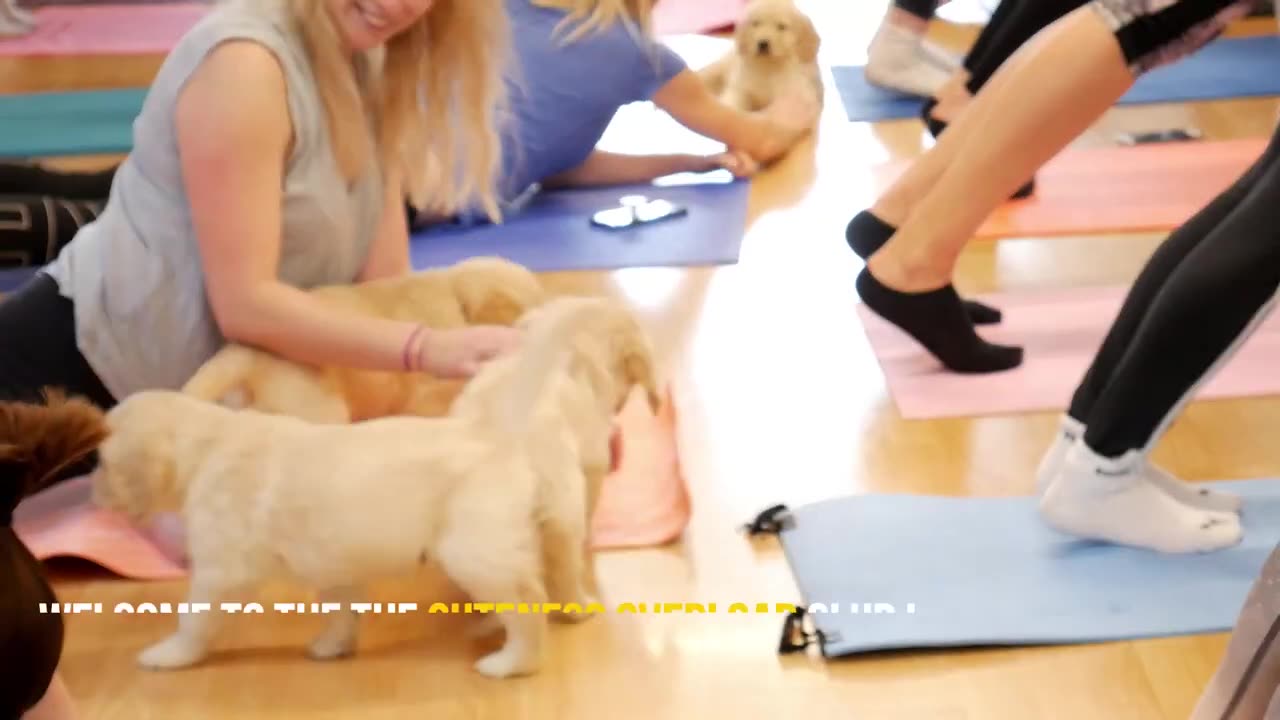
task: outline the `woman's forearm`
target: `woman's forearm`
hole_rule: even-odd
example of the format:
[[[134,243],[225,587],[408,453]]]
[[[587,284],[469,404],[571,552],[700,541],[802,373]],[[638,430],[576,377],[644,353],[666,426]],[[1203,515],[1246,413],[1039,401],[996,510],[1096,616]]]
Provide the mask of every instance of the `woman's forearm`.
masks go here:
[[[543,184],[547,188],[562,187],[578,187],[643,183],[665,176],[685,172],[695,172],[713,169],[713,163],[704,157],[688,154],[629,155],[595,150],[584,163],[575,168],[547,179]]]
[[[312,365],[333,365],[371,370],[396,371],[406,370],[407,347],[417,328],[414,324],[351,312],[329,303],[308,292],[281,283],[268,283],[251,290],[225,309],[217,319],[221,330],[228,340],[261,349],[295,362]],[[431,330],[418,333],[414,343],[431,341]],[[416,360],[417,354],[408,347],[409,363]]]

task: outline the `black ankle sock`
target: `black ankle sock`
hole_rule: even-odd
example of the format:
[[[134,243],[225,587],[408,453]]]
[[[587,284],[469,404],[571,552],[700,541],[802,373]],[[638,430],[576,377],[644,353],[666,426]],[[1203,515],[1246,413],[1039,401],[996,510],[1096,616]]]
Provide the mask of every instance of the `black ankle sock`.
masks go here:
[[[874,278],[868,269],[864,268],[857,278],[856,288],[863,301],[869,308],[913,337],[949,370],[960,373],[990,373],[1012,369],[1022,363],[1022,348],[990,344],[978,336],[967,316],[961,300],[951,284],[936,290],[920,293],[905,293],[887,287]]]
[[[846,239],[848,244],[859,257],[866,260],[890,239],[897,229],[878,218],[868,211],[864,210],[855,215],[846,228]],[[974,324],[993,324],[1001,322],[1003,313],[998,309],[974,300],[962,300],[965,310]]]

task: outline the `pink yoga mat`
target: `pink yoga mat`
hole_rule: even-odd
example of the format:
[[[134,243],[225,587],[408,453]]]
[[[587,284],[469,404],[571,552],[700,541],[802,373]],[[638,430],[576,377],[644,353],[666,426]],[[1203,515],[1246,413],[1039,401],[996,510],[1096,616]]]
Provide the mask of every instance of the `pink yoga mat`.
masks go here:
[[[858,310],[898,410],[906,419],[930,419],[1064,410],[1112,324],[1128,288],[1083,288],[1062,291],[1024,292],[990,295],[982,299],[1002,309],[1005,319],[1000,325],[979,327],[979,333],[989,341],[1024,346],[1024,365],[1009,372],[967,376],[946,371],[908,336],[860,304]],[[1267,318],[1225,366],[1197,392],[1197,399],[1221,399],[1280,394],[1280,317]]]
[[[655,32],[662,35],[687,34],[706,34],[732,31],[747,4],[747,0],[660,0],[654,8],[653,19]]]
[[[167,3],[163,4],[141,4],[50,6],[32,11],[40,25],[30,35],[12,38],[0,38],[0,56],[65,56],[90,55],[164,54],[169,52],[181,37],[209,11],[208,3]]]
[[[669,389],[663,406],[655,416],[637,392],[618,418],[621,429],[621,465],[607,478],[591,528],[593,546],[600,550],[645,547],[666,544],[680,537],[690,520],[690,502],[678,455],[675,408]],[[137,529],[119,516],[93,507],[89,500],[89,484],[85,477],[52,488],[25,501],[15,514],[15,531],[36,557],[42,560],[61,557],[87,560],[125,578],[141,580],[164,580],[184,578],[182,522],[176,516],[163,516],[148,530]]]

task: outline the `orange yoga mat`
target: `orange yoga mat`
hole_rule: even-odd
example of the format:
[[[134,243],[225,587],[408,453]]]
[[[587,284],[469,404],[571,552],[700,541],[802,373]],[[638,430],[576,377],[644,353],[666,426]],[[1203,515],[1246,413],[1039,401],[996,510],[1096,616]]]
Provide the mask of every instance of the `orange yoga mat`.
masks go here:
[[[620,466],[607,478],[591,528],[593,546],[599,550],[660,546],[680,538],[690,519],[691,505],[679,459],[676,432],[676,414],[672,394],[668,388],[662,409],[655,416],[638,392],[619,416],[621,431]],[[185,578],[181,519],[165,515],[150,530],[137,529],[117,515],[94,507],[90,502],[87,478],[81,478],[57,486],[24,501],[15,514],[14,530],[36,557],[43,560],[60,557],[84,559],[123,577],[140,580],[163,580]]]
[[[1166,232],[1178,227],[1239,178],[1266,148],[1264,138],[1226,141],[1195,141],[1066,150],[1045,165],[1037,175],[1036,194],[1030,198],[1007,202],[994,211],[974,237],[979,239],[1137,232]],[[906,169],[909,160],[882,165],[876,178],[884,187]]]

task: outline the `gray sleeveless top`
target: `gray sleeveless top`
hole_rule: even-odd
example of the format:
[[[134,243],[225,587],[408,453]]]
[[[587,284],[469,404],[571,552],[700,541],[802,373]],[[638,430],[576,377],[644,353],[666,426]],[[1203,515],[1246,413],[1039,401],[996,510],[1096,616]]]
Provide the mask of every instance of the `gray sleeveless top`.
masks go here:
[[[290,26],[281,0],[235,0],[214,5],[212,11],[180,41],[161,67],[133,127],[134,148],[117,172],[108,202],[99,218],[85,226],[45,271],[57,281],[62,294],[74,302],[78,347],[108,389],[118,400],[141,389],[178,389],[224,344],[206,297],[201,260],[182,177],[173,116],[178,93],[209,52],[224,41],[241,39],[259,42],[275,54],[284,71],[294,132],[292,156],[288,158],[283,191],[282,249],[278,274],[281,281],[304,289],[323,284],[354,282],[378,228],[383,203],[381,174],[372,168],[349,189],[331,151],[324,111],[300,40]]]

